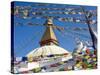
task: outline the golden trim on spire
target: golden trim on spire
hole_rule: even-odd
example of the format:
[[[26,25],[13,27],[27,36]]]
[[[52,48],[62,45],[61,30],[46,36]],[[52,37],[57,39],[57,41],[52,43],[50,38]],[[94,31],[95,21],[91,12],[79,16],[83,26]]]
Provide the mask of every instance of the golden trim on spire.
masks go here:
[[[54,26],[51,18],[48,18],[45,24],[44,24],[46,27],[46,31],[45,29],[44,35],[43,35],[41,40],[40,43],[41,46],[46,45],[52,45],[53,44],[58,45],[58,41],[53,30],[53,26]]]

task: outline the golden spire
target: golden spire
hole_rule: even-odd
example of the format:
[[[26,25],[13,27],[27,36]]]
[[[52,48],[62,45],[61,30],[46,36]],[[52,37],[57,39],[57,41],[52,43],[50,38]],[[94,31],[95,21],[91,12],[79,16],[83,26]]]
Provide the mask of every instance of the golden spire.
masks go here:
[[[42,37],[42,38],[40,42],[40,46],[48,45],[52,45],[53,44],[58,45],[58,41],[53,30],[54,24],[53,26],[53,22],[51,18],[48,18],[45,24],[44,24],[46,27],[46,29],[43,36]]]

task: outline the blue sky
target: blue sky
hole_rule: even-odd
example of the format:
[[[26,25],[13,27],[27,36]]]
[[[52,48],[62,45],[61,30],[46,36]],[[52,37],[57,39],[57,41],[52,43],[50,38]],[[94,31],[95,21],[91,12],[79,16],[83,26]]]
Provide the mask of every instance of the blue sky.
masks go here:
[[[14,38],[15,36],[14,41],[14,52],[15,56],[24,56],[31,51],[38,47],[40,47],[39,42],[40,41],[43,34],[45,30],[45,27],[43,26],[28,26],[27,23],[30,22],[35,23],[44,24],[46,19],[44,18],[37,19],[35,18],[31,18],[25,19],[14,16]],[[87,31],[85,31],[77,32],[81,34],[81,33],[86,35],[87,37],[76,35],[74,31],[72,32],[70,32],[70,29],[65,32],[66,33],[68,34],[65,36],[61,33],[55,29],[54,31],[56,35],[59,42],[60,46],[69,51],[72,52],[76,45],[75,40],[72,36],[77,37],[77,36],[82,40],[91,40],[90,37],[89,32]],[[76,27],[87,28],[87,25],[82,23],[65,22],[61,22],[57,20],[54,19],[53,21],[55,25],[65,27]],[[15,6],[31,6],[32,8],[36,7],[34,8],[42,8],[45,6],[35,6],[37,5],[34,5],[38,3],[24,2],[15,2]],[[74,7],[76,8],[80,6],[78,5],[64,5],[60,4],[62,5],[56,4],[48,4],[50,5],[46,7],[51,8],[53,8],[54,6],[52,5],[56,5],[55,7],[58,8],[63,8],[67,7],[66,8]],[[96,7],[94,6],[83,6],[85,10],[96,10]],[[79,15],[73,16],[75,15],[60,15],[58,16],[65,17],[65,16],[68,17],[66,16],[73,17],[78,17],[76,16],[80,17]],[[25,24],[23,25],[15,25],[15,23],[19,23],[18,22]],[[28,16],[32,16],[31,14]],[[51,15],[54,16],[56,15]],[[33,9],[32,11],[34,11]]]

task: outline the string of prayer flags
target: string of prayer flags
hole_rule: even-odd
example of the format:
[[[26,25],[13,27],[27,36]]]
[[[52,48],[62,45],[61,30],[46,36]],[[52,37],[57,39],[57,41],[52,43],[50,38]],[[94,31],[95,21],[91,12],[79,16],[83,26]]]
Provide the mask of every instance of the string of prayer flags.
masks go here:
[[[73,11],[75,10],[71,11],[73,9],[69,8],[65,9],[66,8],[32,8],[31,6],[32,10],[30,10],[26,8],[22,9],[24,7],[18,6],[17,6],[13,9],[15,10],[12,9],[13,12],[14,10],[14,15],[19,15],[22,11],[24,16],[28,16],[30,14],[28,13],[35,15],[36,15],[49,14],[47,15],[52,14],[60,14],[58,15],[63,14],[68,14],[71,15],[69,14],[73,15],[77,14],[82,15],[84,13],[81,11],[82,12],[78,11]],[[94,10],[88,10],[86,14],[87,14],[88,18],[89,17],[91,16],[89,15],[94,16],[96,15],[96,11]],[[45,11],[47,10],[57,10],[55,11]],[[62,9],[63,11],[62,12],[58,10]],[[69,9],[70,9],[70,10],[69,11]],[[91,13],[91,14],[90,15],[90,13]]]

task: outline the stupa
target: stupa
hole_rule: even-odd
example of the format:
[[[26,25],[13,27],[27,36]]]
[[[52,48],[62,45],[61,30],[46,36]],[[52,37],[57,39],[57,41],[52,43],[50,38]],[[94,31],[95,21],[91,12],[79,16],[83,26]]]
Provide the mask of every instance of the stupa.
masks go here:
[[[29,61],[28,66],[28,68],[20,68],[20,72],[25,71],[29,71],[33,69],[38,68],[49,67],[51,68],[48,68],[44,71],[48,72],[55,71],[59,71],[60,67],[61,68],[67,67],[65,66],[71,67],[72,63],[70,62],[67,63],[69,64],[65,63],[64,62],[64,61],[68,61],[68,60],[72,59],[72,54],[67,50],[59,46],[59,43],[53,30],[55,26],[53,23],[52,19],[50,18],[48,18],[44,25],[46,26],[46,29],[43,36],[42,37],[40,42],[38,43],[40,43],[40,47],[33,50],[26,55],[26,58],[27,56]],[[61,62],[63,62],[63,65],[60,65],[59,68],[53,68],[55,65],[53,65]],[[43,70],[44,72],[43,68],[41,71]],[[52,67],[49,66],[54,66]]]
[[[68,55],[71,53],[67,50],[66,50],[63,48],[59,46],[59,43],[53,30],[55,26],[53,23],[52,19],[50,18],[48,18],[44,25],[46,26],[46,29],[41,39],[40,43],[40,47],[33,50],[27,54],[27,57],[36,57],[43,56],[44,57],[50,55],[64,55],[62,54],[67,55]]]

